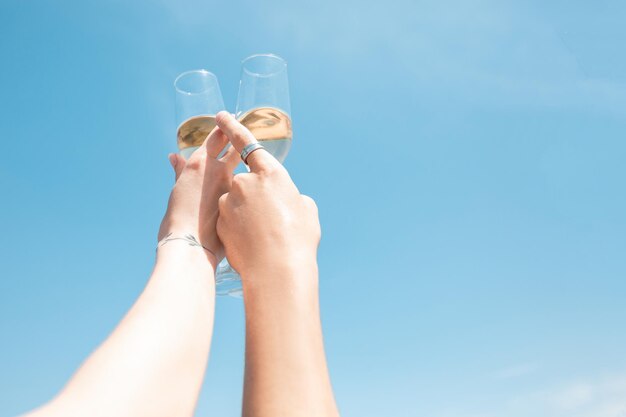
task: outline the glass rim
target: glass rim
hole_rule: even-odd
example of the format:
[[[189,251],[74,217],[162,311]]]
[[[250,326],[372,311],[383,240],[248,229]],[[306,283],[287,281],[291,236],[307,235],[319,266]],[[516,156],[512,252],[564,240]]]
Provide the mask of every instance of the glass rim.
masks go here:
[[[197,69],[185,71],[181,73],[175,78],[174,83],[175,90],[180,93],[186,95],[197,95],[202,94],[208,92],[211,88],[207,88],[200,91],[194,92],[187,91],[179,88],[178,83],[181,79],[192,74],[202,74],[211,76],[217,83],[217,76],[213,73],[205,69]]]
[[[283,58],[275,54],[269,53],[261,53],[259,54],[254,54],[247,57],[241,61],[242,70],[247,73],[254,76],[263,77],[268,77],[273,76],[280,73],[286,69],[287,65],[287,61]],[[268,73],[260,73],[251,71],[246,68],[246,62],[259,57],[271,58],[276,60],[282,63],[282,67],[278,70],[274,72]]]

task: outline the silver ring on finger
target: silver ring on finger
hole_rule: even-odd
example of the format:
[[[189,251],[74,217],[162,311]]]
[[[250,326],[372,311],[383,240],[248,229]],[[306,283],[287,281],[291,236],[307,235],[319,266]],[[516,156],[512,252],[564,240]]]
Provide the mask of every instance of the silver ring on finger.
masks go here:
[[[244,147],[240,154],[241,158],[246,165],[247,165],[247,159],[251,153],[255,151],[260,149],[264,149],[264,148],[259,142],[255,142],[249,144]]]

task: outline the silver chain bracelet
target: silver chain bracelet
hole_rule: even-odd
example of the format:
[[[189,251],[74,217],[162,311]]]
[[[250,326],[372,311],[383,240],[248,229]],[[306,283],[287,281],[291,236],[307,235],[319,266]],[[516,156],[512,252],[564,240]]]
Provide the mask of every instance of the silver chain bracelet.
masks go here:
[[[216,257],[216,255],[210,250],[204,246],[198,241],[196,237],[191,234],[186,234],[181,237],[174,237],[172,231],[157,243],[157,249],[163,246],[169,242],[177,240],[182,240],[187,242],[191,246],[198,247],[202,248],[208,252],[212,255]]]

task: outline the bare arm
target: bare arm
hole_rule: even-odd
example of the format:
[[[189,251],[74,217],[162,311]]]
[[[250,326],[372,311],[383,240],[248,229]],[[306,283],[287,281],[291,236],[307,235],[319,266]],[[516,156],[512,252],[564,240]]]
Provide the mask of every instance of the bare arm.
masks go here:
[[[147,417],[193,416],[208,357],[213,326],[215,293],[214,272],[217,262],[223,255],[223,249],[215,231],[217,216],[217,199],[229,189],[237,154],[229,153],[221,160],[214,159],[228,140],[217,129],[207,139],[204,146],[194,153],[187,163],[179,157],[173,156],[171,160],[176,172],[176,181],[158,238],[192,236],[205,247],[190,244],[188,240],[171,240],[158,248],[154,270],[142,294],[114,331],[84,363],[56,398],[27,417],[82,417],[86,416]]]
[[[317,266],[312,263],[289,266],[278,273],[271,270],[248,277],[263,283],[257,286],[244,284],[244,291],[246,318],[246,356],[243,415],[252,417],[277,416],[338,416],[334,400],[325,358],[320,319],[317,286]]]
[[[218,234],[224,243],[230,264],[242,275],[246,317],[246,358],[243,409],[243,417],[338,417],[338,413],[334,399],[325,357],[320,320],[318,296],[318,272],[316,259],[320,233],[317,209],[313,200],[300,194],[287,172],[271,155],[263,150],[257,150],[248,157],[251,173],[235,175],[230,192],[220,198],[219,207]],[[224,112],[217,116],[218,125],[238,151],[256,139],[230,115]]]
[[[192,416],[208,358],[213,324],[214,294],[213,271],[202,248],[192,247],[182,241],[176,241],[168,244],[159,249],[157,261],[147,286],[132,308],[111,335],[84,363],[57,397],[47,405],[29,415],[33,417],[80,416]]]

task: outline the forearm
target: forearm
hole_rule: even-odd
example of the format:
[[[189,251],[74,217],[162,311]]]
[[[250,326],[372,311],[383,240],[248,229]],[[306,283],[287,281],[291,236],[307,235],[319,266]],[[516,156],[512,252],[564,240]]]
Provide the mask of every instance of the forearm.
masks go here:
[[[85,362],[57,398],[44,408],[47,416],[127,416],[131,417],[151,416],[192,416],[207,362],[213,325],[214,303],[214,270],[209,263],[203,249],[189,246],[185,241],[169,243],[159,249],[156,265],[145,289],[138,300],[112,334]]]
[[[264,272],[260,271],[250,280],[244,279],[244,295],[246,315],[246,359],[243,412],[244,417],[275,417],[288,416],[325,417],[338,416],[333,396],[325,358],[319,311],[317,265],[313,262],[306,266]]]

